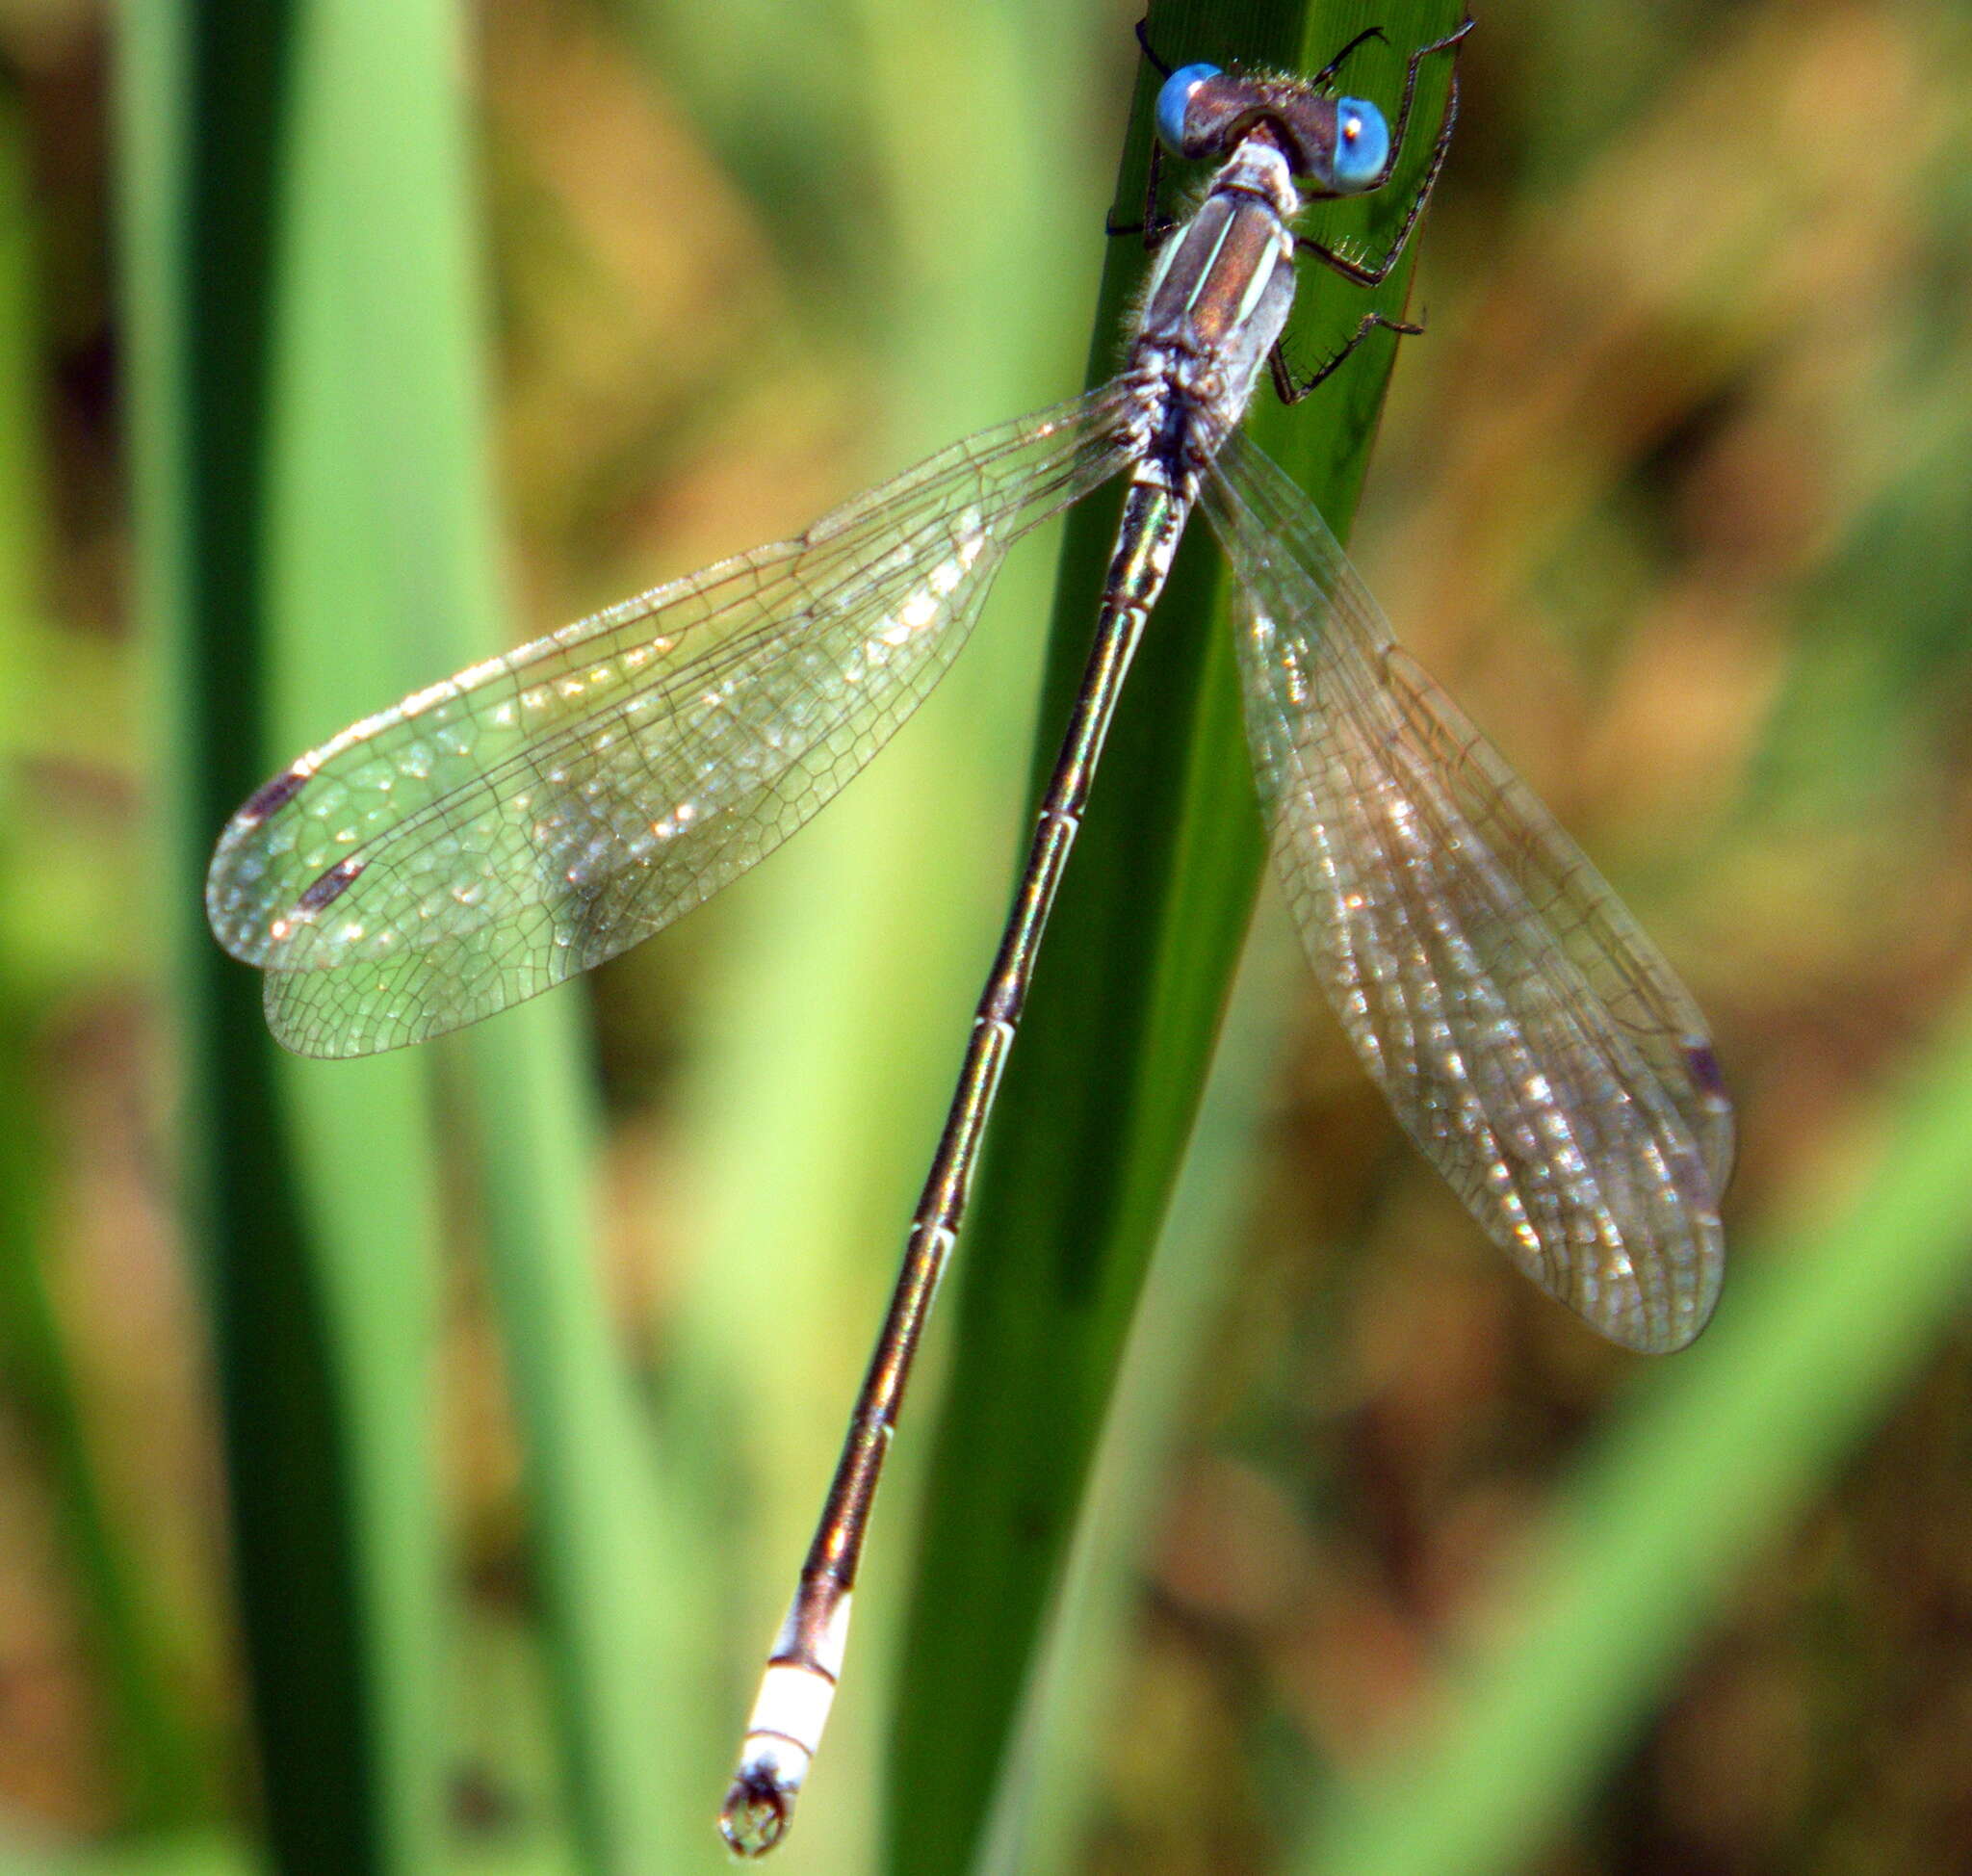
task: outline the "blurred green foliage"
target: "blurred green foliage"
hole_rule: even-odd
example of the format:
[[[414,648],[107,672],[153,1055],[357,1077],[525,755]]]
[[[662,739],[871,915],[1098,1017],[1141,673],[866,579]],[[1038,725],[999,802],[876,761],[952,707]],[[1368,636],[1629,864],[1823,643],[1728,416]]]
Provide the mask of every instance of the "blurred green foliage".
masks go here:
[[[1050,557],[1025,554],[951,680],[852,792],[748,880],[583,989],[417,1055],[352,1067],[275,1059],[247,977],[206,944],[195,889],[218,821],[276,760],[484,647],[777,534],[952,436],[1067,393],[1090,347],[1118,151],[1144,98],[1128,7],[622,1],[141,6],[0,5],[0,1869],[301,1868],[711,1869],[727,1758],[837,1444],[1004,898],[1037,740]],[[1726,1301],[1697,1349],[1654,1366],[1604,1347],[1510,1273],[1400,1141],[1324,1016],[1266,894],[1170,1225],[1151,1251],[1169,1163],[1155,1159],[1090,1353],[1018,1269],[1069,1223],[1022,1160],[1020,1115],[1069,1162],[1184,1137],[1215,1001],[1082,1109],[1093,1148],[1045,1117],[1093,1073],[1042,1009],[952,1324],[935,1338],[879,1518],[843,1700],[784,1863],[800,1869],[1465,1872],[1954,1868],[1972,1797],[1972,1349],[1963,1325],[1972,1254],[1972,23],[1947,0],[1493,0],[1463,59],[1463,122],[1438,199],[1355,544],[1398,626],[1614,877],[1711,1015],[1745,1120]],[[1302,57],[1265,9],[1172,9],[1181,54]],[[1380,357],[1331,401],[1257,418],[1284,455],[1373,423]],[[1046,1520],[993,1536],[981,1418],[1047,1491]],[[1168,940],[1212,983],[1245,910],[1236,886]],[[906,1618],[918,1529],[963,1598]],[[1423,16],[1396,1],[1312,8],[1312,36]],[[1237,743],[1185,756],[1187,775],[1237,783]],[[1012,1607],[1043,1664],[994,1661]],[[1098,1373],[1068,1425],[1045,1389]],[[1226,803],[1226,877],[1256,838]]]

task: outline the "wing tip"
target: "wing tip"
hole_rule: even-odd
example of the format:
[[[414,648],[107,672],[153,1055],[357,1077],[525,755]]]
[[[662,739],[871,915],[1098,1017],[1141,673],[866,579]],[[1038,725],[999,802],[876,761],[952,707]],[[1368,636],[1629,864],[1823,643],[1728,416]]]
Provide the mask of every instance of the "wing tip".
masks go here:
[[[1598,1309],[1574,1297],[1565,1298],[1593,1328],[1619,1345],[1638,1353],[1659,1355],[1675,1353],[1693,1343],[1711,1320],[1722,1291],[1724,1272],[1723,1226],[1715,1208],[1694,1217],[1691,1230],[1680,1244],[1668,1248],[1652,1247],[1647,1258],[1633,1261],[1627,1281],[1610,1290],[1611,1308]],[[1639,1265],[1656,1278],[1648,1283],[1638,1275]]]
[[[289,1054],[314,1060],[347,1060],[380,1055],[410,1046],[439,1032],[435,1025],[393,1024],[388,1018],[370,1019],[366,1012],[324,1011],[316,996],[298,994],[298,984],[304,982],[318,993],[328,986],[328,973],[292,973],[270,969],[263,985],[263,1012],[272,1038]]]

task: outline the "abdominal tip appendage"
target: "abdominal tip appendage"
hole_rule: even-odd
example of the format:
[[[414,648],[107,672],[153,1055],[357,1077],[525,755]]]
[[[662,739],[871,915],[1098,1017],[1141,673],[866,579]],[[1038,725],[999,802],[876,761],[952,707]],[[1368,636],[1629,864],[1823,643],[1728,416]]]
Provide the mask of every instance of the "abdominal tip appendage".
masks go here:
[[[750,1859],[764,1855],[780,1841],[791,1822],[791,1796],[769,1783],[755,1784],[737,1779],[730,1790],[719,1817],[719,1829],[728,1846],[736,1856]]]
[[[774,1848],[788,1833],[807,1757],[803,1754],[801,1766],[784,1768],[770,1747],[765,1751],[749,1753],[737,1773],[719,1815],[719,1829],[730,1849],[740,1858],[758,1858]]]
[[[805,1623],[804,1594],[798,1594],[764,1674],[734,1777],[719,1819],[721,1834],[736,1855],[750,1859],[769,1851],[787,1835],[795,1802],[817,1750],[836,1690],[850,1606],[850,1593],[837,1586],[829,1597],[820,1600],[821,1619]],[[803,1639],[812,1629],[818,1638],[812,1644]]]

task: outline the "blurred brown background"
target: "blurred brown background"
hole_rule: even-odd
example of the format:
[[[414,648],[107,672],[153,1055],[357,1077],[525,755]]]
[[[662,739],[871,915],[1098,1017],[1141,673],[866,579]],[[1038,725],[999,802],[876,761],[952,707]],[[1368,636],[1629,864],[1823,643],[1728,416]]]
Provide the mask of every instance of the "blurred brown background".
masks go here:
[[[1352,551],[1408,640],[1577,836],[1666,951],[1711,1019],[1743,1115],[1741,1168],[1727,1203],[1738,1259],[1718,1326],[1688,1361],[1645,1372],[1516,1280],[1414,1159],[1266,910],[1232,1033],[1232,1091],[1207,1128],[1221,1184],[1197,1228],[1220,1234],[1187,1323],[1167,1325],[1183,1428],[1134,1514],[1152,1522],[1141,1565],[1111,1569],[1110,1660],[1077,1746],[1092,1781],[1047,1853],[1064,1866],[1129,1870],[1942,1871],[1972,1866],[1972,1347],[1962,1314],[1972,1095],[1962,1062],[1972,937],[1972,15],[1926,0],[1495,0],[1463,60],[1466,115],[1423,239],[1428,337],[1406,344]],[[0,1369],[0,1863],[76,1868],[178,1833],[233,1856],[253,1779],[232,1637],[213,1410],[196,1289],[175,1216],[171,1018],[161,974],[144,622],[133,613],[129,438],[115,234],[114,48],[105,14],[68,0],[14,0],[0,10],[0,1011],[16,1067],[0,1123],[0,1220],[12,1243]],[[1042,83],[1073,156],[1051,211],[1060,246],[978,313],[975,351],[920,357],[921,308],[941,292],[939,222],[886,187],[909,151],[858,137],[845,71],[886,30],[882,8],[784,23],[740,8],[501,0],[470,23],[472,121],[493,331],[490,389],[512,615],[530,630],[798,526],[875,475],[1076,384],[1133,69],[1132,6],[1068,9],[1050,29],[1065,62]],[[605,974],[594,992],[602,1121],[597,1206],[613,1330],[645,1384],[692,1355],[710,1212],[704,1102],[747,959],[814,937],[816,905],[770,882],[721,903]],[[457,1550],[454,1821],[470,1841],[554,1839],[522,1557],[519,1461],[481,1279],[469,1256],[449,1263],[443,1303],[442,1463]],[[953,760],[1009,781],[967,824],[956,871],[923,885],[967,929],[990,925],[1018,821],[1045,568],[996,617],[1022,612],[903,762]],[[888,1186],[868,1200],[875,1244],[811,1316],[762,1414],[805,1417],[748,1583],[785,1580],[891,1258]],[[1487,1761],[1488,1729],[1544,1712],[1566,1732],[1575,1658],[1622,1680],[1596,1708],[1613,1745],[1490,1733],[1499,1788],[1460,1782]],[[1611,1479],[1657,1492],[1651,1511],[1680,1565],[1645,1546],[1623,1576],[1596,1524]],[[1387,1857],[1377,1820],[1435,1807],[1522,1821],[1463,1845],[1456,1833]],[[910,133],[959,177],[1003,159],[965,144],[966,104],[939,93]],[[154,1705],[182,1780],[132,1780],[126,1731]],[[885,961],[955,1037],[977,957],[924,981]],[[947,1055],[895,1068],[904,1125],[929,1130]],[[867,1813],[807,1865],[865,1866]],[[1608,1627],[1633,1608],[1646,1659],[1609,1665]],[[729,1652],[743,1663],[767,1600],[746,1605]],[[993,35],[993,8],[955,10],[951,32]],[[873,1721],[843,1750],[873,1763]]]

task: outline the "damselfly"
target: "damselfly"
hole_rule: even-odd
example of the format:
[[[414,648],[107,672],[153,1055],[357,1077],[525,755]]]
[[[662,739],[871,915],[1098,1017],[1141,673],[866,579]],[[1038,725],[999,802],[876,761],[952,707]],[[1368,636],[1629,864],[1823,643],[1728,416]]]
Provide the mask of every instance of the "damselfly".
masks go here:
[[[724,561],[424,690],[292,763],[246,802],[221,838],[206,889],[212,929],[232,953],[266,970],[265,1006],[275,1036],[302,1054],[347,1057],[418,1041],[489,1015],[619,952],[705,899],[779,845],[875,753],[953,660],[1012,541],[1116,476],[1129,482],[1095,639],[825,1511],[765,1672],[721,1823],[735,1848],[759,1852],[783,1835],[832,1701],[873,1494],[930,1300],[955,1241],[984,1129],[1115,701],[1192,507],[1200,504],[1231,564],[1248,730],[1281,874],[1313,966],[1353,1044],[1411,1135],[1514,1262],[1609,1338],[1641,1350],[1679,1347],[1707,1320],[1722,1272],[1719,1199],[1732,1158],[1732,1117],[1701,1018],[1668,966],[1567,836],[1405,653],[1307,496],[1237,430],[1263,365],[1298,393],[1278,352],[1299,248],[1363,285],[1386,277],[1422,210],[1451,137],[1456,82],[1418,190],[1388,249],[1372,261],[1295,236],[1302,202],[1375,191],[1397,167],[1423,60],[1454,48],[1468,25],[1412,55],[1394,122],[1331,85],[1356,42],[1309,81],[1188,66],[1165,76],[1155,128],[1171,154],[1220,163],[1196,212],[1162,236],[1122,373],[1083,398],[965,441],[838,510],[799,537]]]

